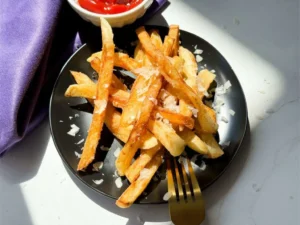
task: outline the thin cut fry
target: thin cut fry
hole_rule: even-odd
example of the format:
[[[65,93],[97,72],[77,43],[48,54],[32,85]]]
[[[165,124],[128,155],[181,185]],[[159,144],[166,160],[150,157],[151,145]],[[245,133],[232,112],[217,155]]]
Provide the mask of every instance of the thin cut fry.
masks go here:
[[[205,142],[208,147],[208,152],[207,156],[210,158],[217,158],[223,155],[224,153],[223,151],[218,144],[215,139],[213,135],[211,134],[207,134],[201,133],[197,135]]]
[[[146,97],[144,101],[143,107],[140,111],[138,118],[134,127],[127,142],[121,151],[116,161],[116,167],[118,172],[120,176],[123,176],[130,165],[131,161],[133,158],[140,145],[141,140],[143,140],[143,135],[146,130],[145,128],[147,124],[151,114],[154,104],[150,99],[152,98],[156,99],[157,96],[162,85],[162,77],[160,76],[154,77],[149,80],[154,80],[154,81],[147,91]]]
[[[99,141],[105,117],[106,109],[107,101],[108,103],[109,88],[111,84],[114,61],[114,45],[112,40],[113,36],[111,27],[105,19],[101,18],[101,24],[103,43],[103,53],[101,65],[101,71],[98,71],[98,74],[100,74],[97,85],[97,92],[94,110],[91,124],[88,133],[81,157],[78,165],[77,170],[84,170],[94,159],[96,151],[97,146]]]
[[[179,56],[184,60],[183,71],[183,76],[184,74],[186,84],[191,87],[194,91],[195,92],[197,92],[196,75],[197,70],[198,72],[198,67],[194,54],[187,49],[182,47],[179,47]],[[183,115],[187,116],[191,116],[192,114],[191,108],[182,98],[180,101],[180,111]],[[179,129],[181,132],[183,129],[181,126]]]
[[[128,54],[118,52],[114,54],[114,66],[123,68],[124,69],[130,71],[140,67],[138,66],[140,66],[138,62],[137,62],[132,58],[127,55]],[[91,55],[87,60],[87,61],[91,63],[93,60],[96,57],[100,59],[102,58],[102,53],[101,51]],[[96,71],[100,70],[98,65],[93,65],[91,64],[92,68]]]
[[[176,132],[172,127],[167,125],[162,122],[151,118],[148,123],[148,127],[149,131],[155,135],[155,136],[166,149],[174,156],[178,156],[184,151],[185,147],[185,142]]]
[[[156,113],[158,113],[163,117],[172,123],[172,124],[177,125],[181,125],[185,126],[190,129],[193,129],[194,127],[194,120],[190,117],[185,116],[181,114],[175,113],[167,109],[160,107],[156,107],[153,111],[152,115],[156,115]]]
[[[144,57],[145,54],[139,41],[138,42],[138,43],[135,49],[134,54],[134,58],[139,65],[141,66],[143,65],[143,61]]]
[[[165,36],[163,45],[162,50],[163,54],[166,56],[170,56],[172,54],[174,43],[175,40],[172,38],[168,36]]]
[[[201,154],[208,154],[208,146],[193,132],[187,129],[182,130],[184,131],[178,132],[178,135],[185,141],[188,146],[189,147],[195,151]]]
[[[174,56],[178,55],[179,43],[179,37],[180,33],[179,32],[179,26],[177,25],[170,25],[169,27],[169,31],[168,35],[172,38],[174,39],[174,45],[172,51],[173,56]]]
[[[171,63],[161,52],[156,50],[149,40],[149,36],[143,27],[141,27],[136,30],[139,39],[142,44],[143,48],[147,53],[155,62],[160,68],[160,71],[164,77],[180,94],[185,96],[191,101],[198,111],[198,115],[197,117],[202,128],[204,130],[209,133],[216,133],[218,126],[211,117],[204,105],[202,101],[199,97],[182,79],[175,68],[174,69]]]
[[[68,87],[65,93],[65,96],[68,97],[80,97],[90,99],[95,99],[96,97],[96,87],[95,83],[94,85],[87,84],[83,84],[77,85],[79,84],[73,84]]]
[[[155,173],[158,169],[162,163],[162,161],[163,151],[159,151],[155,157],[148,163],[144,170],[141,171],[140,174],[139,178],[130,185],[122,194],[116,202],[117,207],[126,208],[130,207],[133,203],[141,194],[146,188],[150,182]]]
[[[76,83],[80,84],[84,84],[95,85],[95,81],[94,83],[86,74],[79,72],[74,71],[70,71],[70,72],[74,78],[76,82]]]
[[[126,174],[127,179],[132,183],[133,182],[139,177],[140,172],[152,159],[155,155],[162,147],[161,145],[158,145],[150,149],[144,150],[142,150],[140,155],[139,156],[128,169],[125,174]]]

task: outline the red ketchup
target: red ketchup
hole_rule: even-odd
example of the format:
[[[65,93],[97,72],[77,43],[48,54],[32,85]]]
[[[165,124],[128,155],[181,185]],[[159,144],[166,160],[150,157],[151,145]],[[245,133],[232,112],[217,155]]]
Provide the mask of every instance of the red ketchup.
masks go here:
[[[106,14],[116,14],[120,13],[125,12],[135,7],[140,4],[143,0],[78,0],[79,5],[83,8],[87,10],[95,13]]]

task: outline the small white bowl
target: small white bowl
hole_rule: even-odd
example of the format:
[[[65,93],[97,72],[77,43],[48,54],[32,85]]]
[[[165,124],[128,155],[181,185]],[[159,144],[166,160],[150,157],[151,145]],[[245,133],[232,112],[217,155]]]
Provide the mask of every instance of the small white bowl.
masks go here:
[[[139,18],[142,17],[153,2],[153,0],[145,0],[131,10],[122,13],[116,14],[108,14],[110,15],[104,14],[94,13],[89,11],[85,9],[80,6],[77,0],[68,0],[68,2],[73,9],[85,20],[92,23],[97,26],[100,26],[100,17],[105,18],[112,27],[122,27],[126,25],[130,24],[134,22]]]

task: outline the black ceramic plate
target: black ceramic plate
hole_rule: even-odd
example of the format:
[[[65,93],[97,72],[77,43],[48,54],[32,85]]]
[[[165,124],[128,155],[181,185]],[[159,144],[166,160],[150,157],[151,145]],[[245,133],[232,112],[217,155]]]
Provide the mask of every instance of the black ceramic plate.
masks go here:
[[[123,178],[123,184],[122,188],[117,188],[115,184],[115,161],[114,150],[122,147],[123,143],[118,140],[104,127],[101,140],[99,146],[104,146],[112,149],[107,152],[98,150],[95,161],[104,161],[104,166],[100,172],[93,172],[90,166],[86,172],[77,172],[76,169],[79,159],[75,156],[75,151],[80,153],[84,143],[76,144],[86,137],[91,120],[91,116],[92,108],[85,99],[64,97],[64,93],[68,86],[75,83],[69,72],[71,70],[80,71],[92,77],[94,73],[86,59],[93,53],[101,49],[100,34],[94,34],[95,38],[78,50],[68,61],[62,70],[54,88],[50,105],[50,120],[52,135],[59,153],[67,167],[83,182],[88,186],[100,193],[113,198],[118,198],[121,194],[128,186],[127,180]],[[244,95],[240,84],[233,70],[225,59],[214,47],[204,40],[188,32],[181,31],[181,44],[193,52],[196,44],[198,48],[203,49],[203,60],[199,64],[199,68],[206,67],[207,69],[216,71],[216,81],[218,86],[223,84],[230,79],[232,86],[226,94],[221,96],[224,100],[225,104],[218,115],[219,131],[218,129],[220,145],[230,141],[230,146],[224,148],[225,154],[218,159],[213,160],[197,157],[195,171],[200,185],[203,190],[210,185],[221,175],[232,160],[236,153],[242,141],[246,129],[247,119],[247,109]],[[165,177],[165,167],[163,164],[156,176],[142,196],[138,199],[137,203],[162,203],[164,194],[167,192],[167,183]],[[130,44],[137,40],[134,30],[127,30],[121,29],[115,30],[114,40],[118,49],[122,49],[132,55],[135,47]],[[71,129],[70,124],[75,124],[80,128],[79,132],[74,138],[66,133]],[[168,31],[169,28],[153,26],[148,26],[147,29],[158,29],[163,38]],[[192,157],[194,153],[191,149],[186,149],[188,156]],[[96,185],[93,180],[104,179],[102,184]],[[224,115],[229,121],[225,124],[220,118]],[[229,113],[230,108],[236,112],[233,117]],[[132,82],[132,79],[128,78],[127,82]],[[205,161],[206,167],[203,166]]]

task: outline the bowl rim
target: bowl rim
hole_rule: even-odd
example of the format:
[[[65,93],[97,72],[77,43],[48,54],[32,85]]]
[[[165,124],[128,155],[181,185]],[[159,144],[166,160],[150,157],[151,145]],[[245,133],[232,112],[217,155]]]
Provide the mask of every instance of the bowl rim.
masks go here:
[[[131,14],[136,11],[140,9],[146,4],[150,2],[151,2],[147,8],[152,4],[153,0],[143,0],[140,4],[133,8],[125,12],[116,14],[105,14],[95,13],[87,10],[83,8],[79,5],[78,0],[68,0],[69,3],[75,8],[82,13],[83,13],[89,16],[95,17],[112,18],[120,18]]]

